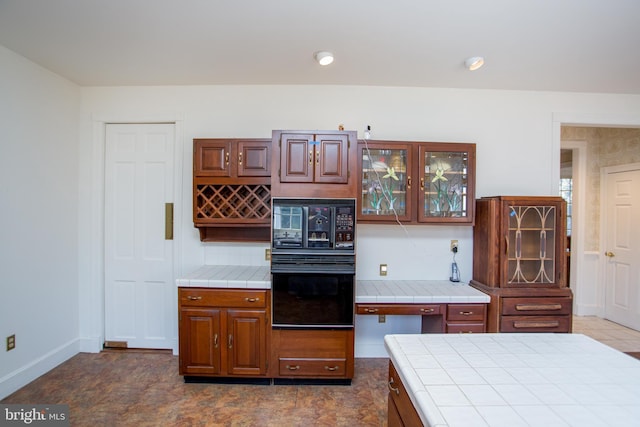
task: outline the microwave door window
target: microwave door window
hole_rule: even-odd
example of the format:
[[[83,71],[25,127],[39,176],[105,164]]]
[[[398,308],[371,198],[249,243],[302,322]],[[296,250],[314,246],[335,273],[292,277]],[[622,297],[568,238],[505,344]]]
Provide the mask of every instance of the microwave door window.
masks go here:
[[[303,211],[302,207],[296,206],[274,206],[273,221],[273,242],[275,247],[282,248],[298,248],[302,247],[303,225]]]

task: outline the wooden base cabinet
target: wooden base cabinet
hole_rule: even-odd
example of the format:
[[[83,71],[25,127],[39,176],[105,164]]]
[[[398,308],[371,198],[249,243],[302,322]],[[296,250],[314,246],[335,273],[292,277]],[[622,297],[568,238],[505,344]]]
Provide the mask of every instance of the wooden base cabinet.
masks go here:
[[[266,377],[268,373],[267,365],[268,359],[268,334],[270,310],[270,290],[242,290],[199,288],[179,288],[179,374],[186,376],[221,376]]]
[[[421,333],[484,333],[486,328],[486,322],[487,304],[481,303],[458,304],[454,303],[432,304],[373,304],[357,303],[356,308],[356,315],[420,315],[422,319]]]
[[[388,386],[389,390],[388,399],[388,427],[414,427],[422,426],[423,424],[415,408],[412,403],[402,382],[392,362],[390,360],[389,365]]]
[[[272,368],[272,376],[276,378],[305,379],[340,379],[351,380],[354,375],[354,329],[318,330],[301,330],[273,329],[272,334],[273,354],[272,359],[276,362]]]

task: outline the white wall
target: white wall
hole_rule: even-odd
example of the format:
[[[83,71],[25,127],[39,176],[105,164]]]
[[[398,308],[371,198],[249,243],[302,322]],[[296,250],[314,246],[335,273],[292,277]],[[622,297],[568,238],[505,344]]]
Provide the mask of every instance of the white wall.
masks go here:
[[[0,46],[0,273],[0,399],[78,352],[79,325],[78,247],[78,117],[80,105],[80,91],[78,87]],[[5,338],[12,334],[16,334],[16,349],[5,352]]]
[[[86,148],[96,143],[90,131],[92,117],[111,117],[117,120],[137,120],[141,117],[176,117],[181,119],[183,147],[182,199],[179,203],[182,219],[181,257],[177,273],[186,272],[202,264],[247,263],[258,265],[267,263],[263,260],[265,244],[201,244],[191,221],[191,203],[192,139],[206,137],[270,137],[272,129],[337,129],[340,124],[361,134],[366,125],[372,125],[372,139],[416,141],[434,141],[473,142],[477,144],[477,196],[504,194],[540,195],[556,194],[559,175],[559,127],[553,117],[634,116],[640,114],[640,96],[445,89],[343,86],[199,86],[195,87],[141,87],[83,88],[83,130],[80,143]],[[359,225],[358,230],[357,278],[376,278],[379,263],[389,264],[389,279],[407,279],[416,278],[441,279],[448,277],[450,260],[449,239],[460,240],[460,251],[457,257],[463,282],[471,278],[472,229],[467,226],[411,226],[404,229],[397,225]],[[396,319],[393,324],[379,324],[358,318],[356,355],[361,357],[382,352],[381,338],[388,330],[414,332],[415,322]],[[83,217],[96,217],[95,202],[83,197]],[[87,166],[81,180],[91,180]],[[81,153],[82,160],[90,164],[92,157]],[[380,338],[380,347],[373,349],[370,344]],[[83,241],[83,254],[91,242]]]

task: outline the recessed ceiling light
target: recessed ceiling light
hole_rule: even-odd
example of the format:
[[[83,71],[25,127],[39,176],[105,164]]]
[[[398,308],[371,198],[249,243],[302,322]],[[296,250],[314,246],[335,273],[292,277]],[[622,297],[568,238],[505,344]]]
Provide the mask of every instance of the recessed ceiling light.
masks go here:
[[[333,53],[326,51],[321,51],[314,54],[316,60],[320,65],[324,66],[328,65],[332,63],[334,59]]]
[[[465,66],[468,70],[473,71],[474,71],[480,68],[484,65],[484,58],[482,57],[471,57],[465,60]]]

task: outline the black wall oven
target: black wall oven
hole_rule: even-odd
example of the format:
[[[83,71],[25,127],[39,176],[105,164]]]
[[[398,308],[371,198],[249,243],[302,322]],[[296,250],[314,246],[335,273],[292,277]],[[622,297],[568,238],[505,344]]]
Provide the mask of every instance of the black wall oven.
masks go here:
[[[355,199],[312,199],[272,198],[272,248],[271,264],[272,282],[272,325],[277,328],[353,328],[354,321],[355,269]]]

